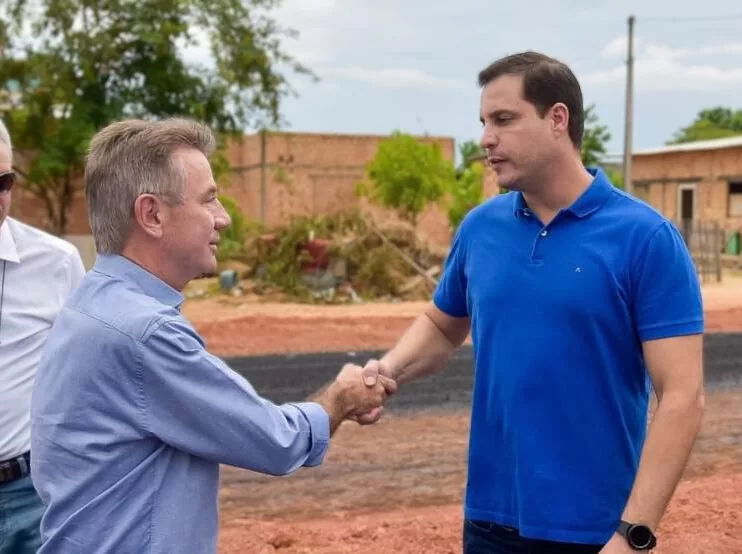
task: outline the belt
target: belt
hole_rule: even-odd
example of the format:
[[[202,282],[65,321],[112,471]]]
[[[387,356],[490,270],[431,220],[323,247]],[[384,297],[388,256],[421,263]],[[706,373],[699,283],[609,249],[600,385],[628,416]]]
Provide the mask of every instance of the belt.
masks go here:
[[[30,473],[30,452],[26,452],[20,456],[4,461],[0,462],[0,484],[2,484],[14,481],[26,476]]]

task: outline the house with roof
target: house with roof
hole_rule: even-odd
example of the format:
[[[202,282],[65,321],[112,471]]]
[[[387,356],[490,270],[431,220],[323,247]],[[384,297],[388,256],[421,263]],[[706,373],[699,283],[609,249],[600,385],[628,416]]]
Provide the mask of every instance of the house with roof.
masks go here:
[[[649,203],[669,218],[686,228],[702,223],[713,224],[721,231],[724,251],[729,254],[740,254],[742,247],[740,236],[742,229],[742,136],[700,141],[671,145],[634,152],[632,158],[632,181],[634,194]]]

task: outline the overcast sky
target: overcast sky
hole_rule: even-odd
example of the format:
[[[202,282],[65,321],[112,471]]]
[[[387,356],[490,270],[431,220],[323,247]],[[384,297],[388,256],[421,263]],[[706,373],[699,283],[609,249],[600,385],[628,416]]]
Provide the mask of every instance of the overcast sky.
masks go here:
[[[619,153],[623,150],[627,16],[633,13],[637,18],[634,149],[660,146],[705,107],[724,105],[742,109],[742,4],[737,0],[678,1],[664,0],[627,0],[619,3],[588,0],[485,1],[478,0],[286,0],[276,15],[281,23],[299,31],[299,38],[285,42],[286,48],[320,77],[318,84],[299,76],[291,79],[300,96],[286,101],[282,110],[291,131],[361,133],[388,133],[397,128],[407,132],[451,136],[458,141],[479,137],[477,71],[500,56],[527,49],[539,50],[569,63],[581,81],[586,105],[594,103],[599,116],[611,131],[610,153]],[[718,19],[660,21],[655,18],[731,16]]]

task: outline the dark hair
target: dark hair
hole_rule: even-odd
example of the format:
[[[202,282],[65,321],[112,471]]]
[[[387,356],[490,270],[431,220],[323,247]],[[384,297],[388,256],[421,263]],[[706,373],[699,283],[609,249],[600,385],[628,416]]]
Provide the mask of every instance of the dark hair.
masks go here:
[[[582,91],[577,79],[568,66],[557,60],[536,52],[527,51],[502,58],[494,62],[480,72],[478,76],[479,87],[484,87],[492,81],[505,75],[523,76],[523,98],[536,108],[541,117],[556,103],[564,103],[569,111],[569,135],[576,148],[581,147],[584,130],[584,111]]]

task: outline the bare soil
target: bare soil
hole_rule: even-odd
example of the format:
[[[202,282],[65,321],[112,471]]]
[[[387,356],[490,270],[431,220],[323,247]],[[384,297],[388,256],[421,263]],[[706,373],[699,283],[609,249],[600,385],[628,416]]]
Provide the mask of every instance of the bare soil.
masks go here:
[[[192,321],[212,352],[224,356],[256,355],[278,353],[301,353],[335,351],[357,351],[392,347],[401,334],[426,306],[425,302],[374,303],[346,305],[318,305],[262,302],[258,296],[237,298],[224,296],[219,298],[187,301],[183,313]],[[703,287],[707,332],[742,332],[742,277],[728,277],[723,284],[710,284]]]
[[[337,432],[324,464],[281,479],[224,467],[221,510],[220,554],[256,553],[383,554],[461,553],[462,501],[466,475],[466,451],[469,419],[466,410],[451,412],[435,412],[387,416],[375,426],[361,427],[348,422]],[[658,530],[659,547],[654,551],[661,554],[730,554],[742,551],[742,393],[738,392],[714,393],[707,401],[707,417],[684,477]]]
[[[382,553],[409,554],[461,553],[462,495],[465,482],[469,414],[466,410],[440,411],[389,413],[379,424],[365,428],[347,422],[337,433],[324,464],[318,468],[304,469],[289,477],[277,478],[224,467],[221,500],[220,554],[315,553],[319,554]],[[426,304],[419,302],[338,306],[317,306],[261,302],[256,297],[188,301],[183,309],[215,353],[224,356],[361,350],[391,347]],[[686,472],[659,530],[658,554],[742,554],[742,390],[729,390],[709,394],[703,427]],[[703,288],[708,332],[742,332],[742,278]]]

